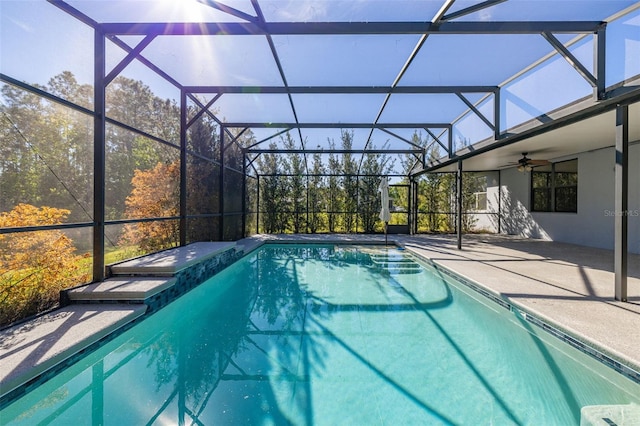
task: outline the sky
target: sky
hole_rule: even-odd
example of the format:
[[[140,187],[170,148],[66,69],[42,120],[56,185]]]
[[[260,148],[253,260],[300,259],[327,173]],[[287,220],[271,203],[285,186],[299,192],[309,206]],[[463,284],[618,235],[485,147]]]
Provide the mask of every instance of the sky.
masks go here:
[[[399,82],[399,86],[482,85],[503,85],[501,109],[503,130],[592,93],[591,86],[558,54],[513,81],[508,81],[514,75],[555,50],[541,35],[433,35],[428,38]],[[93,79],[93,30],[43,0],[0,0],[0,69],[3,74],[31,83],[45,84],[51,77],[65,70],[71,71],[81,83],[91,84]],[[419,41],[419,35],[291,35],[272,38],[289,86],[390,86]],[[265,36],[159,36],[142,52],[145,57],[184,85],[282,86],[283,82]],[[640,74],[640,2],[624,0],[509,0],[503,3],[463,17],[461,21],[540,20],[599,20],[607,18],[628,7],[636,7],[630,14],[609,24],[607,28],[607,86]],[[443,0],[259,0],[267,22],[375,21],[430,20],[441,6]],[[393,94],[384,108],[379,121],[385,123],[456,121],[453,138],[473,142],[492,136],[492,130],[474,114],[463,115],[469,108],[454,94]],[[207,21],[236,22],[240,19],[191,0],[69,0],[70,4],[101,22]],[[384,95],[298,95],[292,96],[300,122],[374,122],[384,102]],[[287,95],[251,93],[222,96],[215,106],[226,122],[294,122],[295,118]],[[121,75],[145,81],[158,96],[178,100],[180,91],[135,60]],[[593,70],[592,37],[588,36],[568,48],[588,69]],[[339,136],[339,131],[302,130],[308,147],[327,146],[327,138]],[[405,147],[404,143],[381,131],[371,133],[373,143],[381,147],[388,139],[393,147]],[[109,70],[125,56],[121,48],[108,43],[107,64]],[[246,13],[256,15],[249,0],[226,0],[226,4]],[[488,121],[493,121],[493,101],[491,97],[478,106]],[[370,134],[370,130],[357,130],[354,148],[363,148]],[[481,1],[457,0],[449,13]],[[278,130],[253,129],[259,141]],[[394,133],[409,139],[413,129],[392,129]],[[128,36],[121,39],[134,47],[141,37]],[[557,34],[562,43],[576,38],[573,34]],[[483,94],[465,94],[471,102],[479,101]]]

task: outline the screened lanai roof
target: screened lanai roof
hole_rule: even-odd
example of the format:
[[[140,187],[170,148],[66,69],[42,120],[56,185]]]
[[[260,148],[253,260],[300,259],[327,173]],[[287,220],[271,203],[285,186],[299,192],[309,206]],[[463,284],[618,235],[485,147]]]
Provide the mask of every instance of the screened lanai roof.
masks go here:
[[[578,104],[581,111],[614,100],[633,100],[632,113],[636,113],[640,70],[640,2],[627,0],[368,0],[364,1],[344,0],[126,0],[52,0],[48,3],[2,1],[2,38],[11,37],[12,42],[2,49],[2,73],[19,76],[31,83],[42,83],[63,70],[71,69],[81,82],[93,83],[93,26],[107,34],[106,72],[144,81],[159,96],[180,102],[180,89],[195,96],[205,105],[229,128],[249,128],[258,142],[254,155],[264,151],[276,135],[289,129],[302,150],[329,152],[329,140],[339,141],[341,129],[354,130],[353,150],[380,148],[400,156],[411,151],[418,159],[426,147],[438,147],[438,155],[445,159],[472,146],[500,141],[564,116],[565,106]],[[495,169],[517,159],[521,151],[536,151],[536,146],[523,140],[470,163],[470,169]],[[21,70],[20,54],[36,49],[41,56],[42,69]],[[578,144],[590,144],[583,139],[546,154],[549,158],[583,150]],[[638,139],[637,123],[631,122],[631,140]],[[411,143],[414,132],[423,136],[417,145]],[[607,111],[603,110],[582,118],[589,120]],[[538,140],[539,146],[554,144]]]

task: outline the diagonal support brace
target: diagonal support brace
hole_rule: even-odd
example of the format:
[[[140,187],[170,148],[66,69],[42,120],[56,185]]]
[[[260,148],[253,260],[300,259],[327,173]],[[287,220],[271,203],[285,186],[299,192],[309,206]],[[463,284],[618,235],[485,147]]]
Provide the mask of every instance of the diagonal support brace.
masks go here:
[[[489,120],[478,110],[476,106],[471,103],[462,93],[458,92],[455,94],[466,104],[468,108],[472,110],[490,129],[495,131],[496,128],[494,124]]]
[[[540,34],[555,48],[558,53],[564,57],[567,61],[592,87],[597,88],[598,86],[598,82],[596,78],[565,46],[549,31],[545,31]]]
[[[112,70],[105,78],[105,85],[107,85],[121,73],[150,43],[155,39],[156,35],[148,35],[132,50],[128,53],[126,57],[112,69]]]

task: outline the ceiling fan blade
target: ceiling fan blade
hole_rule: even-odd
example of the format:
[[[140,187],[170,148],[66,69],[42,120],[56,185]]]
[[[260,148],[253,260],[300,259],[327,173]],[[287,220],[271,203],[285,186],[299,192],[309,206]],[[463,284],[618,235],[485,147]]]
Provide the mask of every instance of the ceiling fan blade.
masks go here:
[[[538,166],[547,165],[552,164],[547,160],[528,160],[527,164]]]

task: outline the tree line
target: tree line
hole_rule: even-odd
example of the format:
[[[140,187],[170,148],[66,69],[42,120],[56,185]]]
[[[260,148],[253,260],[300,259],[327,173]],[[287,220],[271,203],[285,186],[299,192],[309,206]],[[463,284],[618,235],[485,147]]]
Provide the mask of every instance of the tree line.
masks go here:
[[[66,209],[70,211],[67,222],[84,222],[92,220],[93,208],[93,117],[14,86],[2,85],[2,131],[0,138],[0,190],[3,196],[0,202],[0,211],[7,211],[22,202]],[[107,171],[106,196],[107,220],[125,219],[125,201],[131,190],[134,171],[152,168],[158,163],[167,163],[179,158],[178,150],[112,124],[106,124],[105,153]],[[150,88],[140,81],[133,80],[120,76],[107,89],[108,117],[178,145],[179,141],[179,108],[174,101],[164,100],[154,96]],[[35,87],[81,106],[91,106],[93,102],[93,86],[78,83],[72,73],[64,72],[51,79],[47,85]]]
[[[260,232],[271,233],[305,233],[338,232],[351,233],[358,232],[371,233],[384,231],[378,216],[381,208],[378,188],[381,177],[390,174],[394,165],[394,159],[384,154],[365,154],[361,157],[348,153],[339,155],[330,152],[337,148],[347,151],[353,148],[354,131],[342,129],[338,146],[335,140],[328,140],[328,158],[324,161],[321,154],[316,153],[306,159],[302,154],[261,154],[255,161],[259,184],[255,178],[249,180],[253,202],[251,209],[259,215]],[[454,232],[456,227],[456,178],[454,173],[427,173],[417,178],[417,227],[419,232]],[[463,225],[463,232],[471,231],[477,221],[471,213],[475,207],[475,193],[486,191],[486,181],[482,175],[464,173],[463,180]],[[416,160],[415,156],[408,154],[400,158],[400,167],[406,176],[400,179],[396,188],[389,188],[393,205],[399,212],[408,213],[409,199],[409,173]],[[440,153],[433,141],[415,130],[410,141],[415,145],[425,147],[428,160],[439,159]],[[280,137],[280,145],[285,149],[294,149],[296,144],[290,133]],[[391,223],[403,221],[400,217],[392,215]],[[273,141],[268,148],[275,150],[279,145]],[[259,205],[254,204],[259,197]]]
[[[259,215],[260,225],[260,232],[273,233],[363,232],[368,233],[375,232],[379,226],[380,199],[378,189],[381,177],[391,173],[393,163],[388,155],[372,154],[356,155],[347,151],[353,148],[354,131],[342,129],[339,148],[348,152],[340,155],[330,152],[336,148],[336,140],[328,139],[328,160],[323,160],[322,154],[316,153],[306,159],[303,154],[293,154],[263,153],[256,159],[256,168],[259,178],[259,183],[255,180],[250,180],[254,194],[259,190],[259,205],[254,207]],[[280,137],[280,143],[285,150],[296,148],[296,143],[289,133]],[[277,144],[273,141],[269,147],[273,150],[277,149]]]
[[[77,110],[34,93],[8,84],[1,85],[0,127],[0,227],[7,228],[93,222],[94,149],[93,116],[80,109],[92,109],[93,86],[79,84],[71,72],[62,72],[44,85],[34,87],[80,106]],[[107,117],[125,125],[107,123],[104,149],[106,162],[105,209],[107,221],[150,218],[171,218],[179,215],[180,152],[179,148],[180,108],[174,101],[157,97],[143,82],[119,76],[107,88]],[[45,310],[56,303],[59,290],[87,282],[90,278],[91,229],[79,227],[62,230],[46,230],[0,234],[0,325]],[[187,240],[217,239],[218,235],[213,216],[220,213],[220,155],[219,124],[205,113],[190,128],[187,135],[187,212],[193,218],[188,221]],[[130,247],[111,261],[172,246],[178,243],[178,221],[174,219],[107,226],[107,251]],[[225,162],[232,168],[241,168],[242,154],[239,145],[245,140],[241,138],[225,150]],[[224,190],[238,193],[239,174],[231,169],[224,183]],[[189,118],[194,117],[199,108],[192,106],[188,111]],[[139,130],[151,136],[129,130],[126,125]]]

